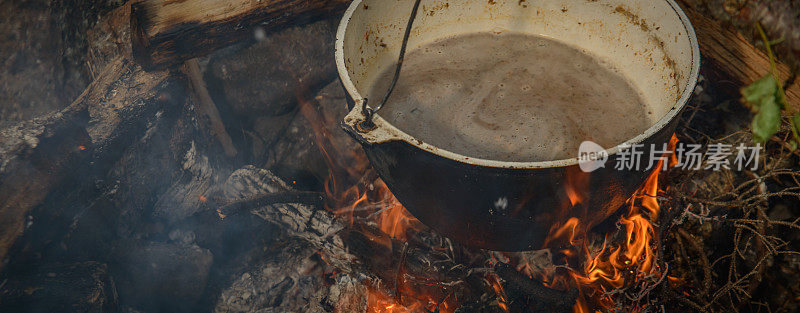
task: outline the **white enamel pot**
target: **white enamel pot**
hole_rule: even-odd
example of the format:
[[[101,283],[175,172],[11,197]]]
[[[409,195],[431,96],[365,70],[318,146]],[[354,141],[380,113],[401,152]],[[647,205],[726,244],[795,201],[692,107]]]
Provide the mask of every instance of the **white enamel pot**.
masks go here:
[[[671,139],[679,115],[692,94],[698,78],[700,58],[697,40],[690,22],[677,4],[670,0],[458,0],[445,1],[423,0],[409,39],[409,51],[426,43],[455,35],[479,32],[517,32],[546,36],[583,49],[614,66],[638,88],[649,110],[654,113],[650,128],[640,134],[607,150],[609,164],[591,173],[580,172],[578,158],[537,162],[507,162],[477,158],[448,151],[413,137],[382,119],[379,111],[374,118],[375,128],[367,129],[358,126],[365,118],[360,107],[365,98],[378,99],[383,96],[367,94],[383,70],[397,61],[403,35],[414,0],[355,0],[346,12],[337,33],[335,56],[339,73],[351,111],[344,119],[343,127],[363,145],[372,164],[397,198],[414,216],[441,233],[465,244],[494,250],[515,251],[540,248],[551,228],[573,217],[581,218],[588,226],[599,223],[619,209],[650,173],[640,170],[616,170],[611,163],[624,146],[644,144],[643,161],[647,165],[651,143],[659,147]],[[580,203],[570,200],[570,192],[582,194]]]

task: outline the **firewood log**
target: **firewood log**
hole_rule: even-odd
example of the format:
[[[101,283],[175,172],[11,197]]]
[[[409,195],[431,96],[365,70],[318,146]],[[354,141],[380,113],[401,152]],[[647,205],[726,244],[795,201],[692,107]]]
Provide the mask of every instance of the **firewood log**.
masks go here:
[[[771,72],[770,62],[766,54],[761,51],[752,44],[740,33],[729,27],[725,27],[719,22],[706,17],[690,8],[685,8],[686,12],[696,30],[701,50],[701,55],[707,66],[709,77],[712,81],[719,82],[720,89],[738,98],[740,88],[748,85]],[[790,106],[796,110],[800,109],[800,81],[796,81],[786,89],[787,100]],[[791,75],[790,67],[785,64],[778,62],[778,69],[781,79],[788,79]]]
[[[324,15],[337,14],[345,9],[350,0],[238,0],[234,1],[218,0],[194,0],[184,1],[162,0],[145,0],[132,4],[131,19],[133,54],[136,60],[148,70],[182,65],[186,60],[206,55],[218,49],[252,36],[254,26],[260,26],[267,30],[312,19]]]
[[[0,130],[0,260],[4,259],[16,240],[26,228],[26,218],[31,210],[44,200],[48,193],[78,169],[84,169],[91,160],[93,170],[100,172],[107,169],[118,160],[127,147],[145,132],[148,121],[159,112],[183,104],[186,98],[186,89],[180,78],[165,72],[146,73],[136,64],[118,56],[100,73],[95,81],[69,106],[63,110]],[[0,261],[0,270],[4,263]]]

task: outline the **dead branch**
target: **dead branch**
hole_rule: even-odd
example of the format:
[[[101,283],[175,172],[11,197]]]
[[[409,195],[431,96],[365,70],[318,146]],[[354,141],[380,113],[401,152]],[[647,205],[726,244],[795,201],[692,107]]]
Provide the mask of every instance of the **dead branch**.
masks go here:
[[[218,110],[208,91],[197,59],[190,59],[185,62],[184,70],[190,82],[198,104],[198,111],[207,118],[209,124],[212,132],[216,137],[224,149],[225,153],[228,157],[235,157],[238,153],[223,123]]]

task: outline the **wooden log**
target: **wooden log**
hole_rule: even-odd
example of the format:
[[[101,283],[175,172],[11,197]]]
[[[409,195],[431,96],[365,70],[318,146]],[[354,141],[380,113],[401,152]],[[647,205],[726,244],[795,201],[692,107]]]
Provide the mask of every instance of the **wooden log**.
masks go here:
[[[690,8],[684,8],[687,14],[695,28],[700,46],[702,57],[707,66],[709,77],[712,81],[717,81],[720,89],[738,98],[740,89],[770,73],[771,69],[768,56],[748,41],[743,35],[732,28],[724,26],[719,22],[706,17]],[[800,81],[796,81],[786,89],[787,101],[794,110],[800,110]],[[788,65],[778,62],[778,69],[781,79],[788,79],[792,72]]]
[[[235,157],[238,153],[231,138],[227,132],[216,105],[210,95],[205,82],[202,76],[202,72],[197,59],[191,59],[186,62],[183,70],[187,77],[192,87],[193,93],[198,111],[205,117],[211,131],[218,139],[228,157]]]
[[[568,291],[561,291],[549,288],[537,281],[530,279],[509,265],[501,262],[494,266],[494,272],[506,282],[505,289],[510,299],[517,300],[513,304],[517,306],[521,305],[520,310],[527,310],[557,312],[568,312],[576,302],[578,296],[578,292],[575,288]]]
[[[75,165],[89,156],[88,148],[91,144],[90,138],[83,126],[89,118],[86,110],[74,110],[70,107],[63,111],[25,122],[0,130],[0,271],[7,262],[6,254],[19,236],[25,230],[29,212],[44,199],[48,192],[66,178]]]
[[[760,34],[754,25],[757,23],[761,24],[764,30],[772,40],[781,39],[781,43],[772,47],[777,57],[794,69],[800,69],[800,18],[800,3],[794,0],[758,0],[736,1],[708,0],[679,0],[681,4],[690,8],[708,18],[721,22],[725,25],[733,27],[753,43],[760,47],[762,39]]]
[[[13,245],[26,228],[26,219],[31,210],[42,202],[48,194],[78,170],[86,170],[89,163],[93,164],[89,169],[103,174],[122,154],[129,145],[139,139],[146,129],[148,121],[159,112],[185,102],[185,88],[179,79],[162,72],[146,73],[133,62],[117,57],[106,66],[80,97],[64,110],[0,130],[0,260],[4,259]],[[5,265],[0,261],[0,269]]]
[[[179,66],[187,60],[204,55],[253,35],[253,27],[261,26],[268,30],[329,14],[338,14],[346,8],[351,0],[185,0],[181,1],[169,0],[145,0],[132,4],[130,20],[134,58],[147,70]]]

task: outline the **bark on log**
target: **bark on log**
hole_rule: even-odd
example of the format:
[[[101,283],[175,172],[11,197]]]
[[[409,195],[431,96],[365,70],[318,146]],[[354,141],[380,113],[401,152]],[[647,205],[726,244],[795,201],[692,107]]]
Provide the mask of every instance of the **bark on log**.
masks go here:
[[[239,0],[232,1],[222,0],[197,0],[185,1],[163,0],[145,0],[132,4],[131,17],[132,41],[134,58],[148,70],[171,67],[183,64],[187,60],[202,56],[252,35],[253,27],[261,25],[266,29],[274,29],[288,24],[329,14],[337,14],[345,9],[350,0]]]
[[[696,30],[702,57],[708,64],[709,73],[713,76],[708,78],[718,82],[730,82],[730,84],[719,84],[722,90],[734,96],[738,96],[741,88],[763,77],[771,71],[770,62],[767,55],[750,43],[743,35],[732,28],[723,26],[721,22],[713,20],[707,17],[691,8],[685,7],[686,12]],[[800,110],[800,79],[792,84],[786,89],[787,101],[790,107]],[[788,79],[792,73],[790,67],[778,61],[778,69],[781,79]]]
[[[762,48],[762,39],[755,26],[759,22],[772,40],[783,40],[780,44],[773,46],[773,50],[781,60],[792,67],[795,71],[800,70],[800,2],[795,0],[679,0],[683,5],[690,7],[704,16],[736,28],[742,34],[754,44]]]

